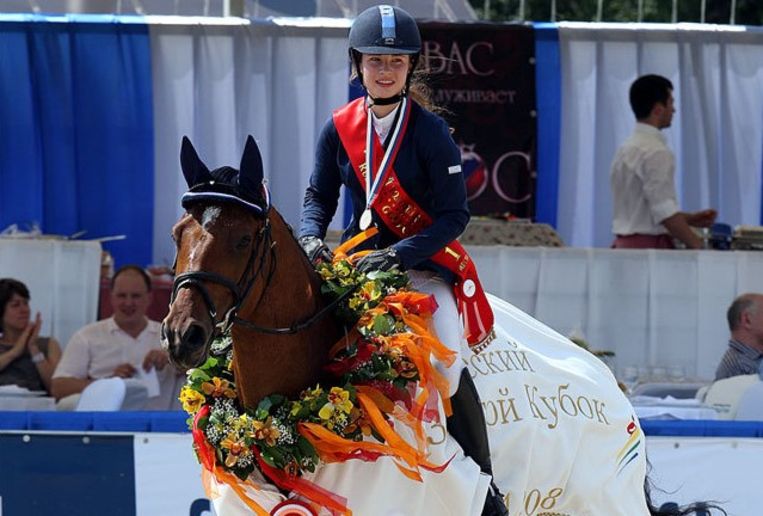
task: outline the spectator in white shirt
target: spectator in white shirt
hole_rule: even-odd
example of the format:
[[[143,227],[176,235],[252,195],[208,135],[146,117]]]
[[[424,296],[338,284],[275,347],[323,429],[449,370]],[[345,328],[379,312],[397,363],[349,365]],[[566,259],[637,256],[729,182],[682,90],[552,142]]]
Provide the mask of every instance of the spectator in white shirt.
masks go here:
[[[113,277],[111,287],[111,301],[114,312],[112,317],[85,326],[72,336],[64,351],[53,377],[51,390],[54,397],[60,399],[81,393],[89,384],[98,379],[111,377],[134,378],[142,370],[148,372],[156,368],[160,385],[174,390],[177,374],[173,367],[168,365],[168,354],[161,348],[160,323],[147,319],[146,312],[152,302],[150,277],[140,267],[129,265],[118,270]],[[169,408],[173,393],[160,392],[167,406],[154,408]]]
[[[673,155],[660,131],[670,126],[675,111],[672,84],[668,79],[657,75],[646,75],[637,79],[630,87],[630,104],[637,120],[634,132],[619,148],[613,161],[610,178],[613,197],[613,231],[615,235],[614,248],[674,248],[673,237],[692,249],[702,248],[701,240],[690,227],[709,227],[714,223],[717,213],[714,209],[707,209],[696,212],[681,212],[678,206],[674,182],[675,161]]]

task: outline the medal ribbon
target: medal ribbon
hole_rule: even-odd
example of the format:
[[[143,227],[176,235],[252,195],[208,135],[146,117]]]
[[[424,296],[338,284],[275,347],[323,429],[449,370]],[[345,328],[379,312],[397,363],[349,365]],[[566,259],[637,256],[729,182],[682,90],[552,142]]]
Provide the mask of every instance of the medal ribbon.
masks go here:
[[[399,107],[401,111],[394,128],[389,145],[384,153],[381,163],[377,172],[373,174],[374,158],[374,138],[376,134],[373,128],[373,117],[370,106],[367,109],[367,124],[365,158],[365,175],[366,211],[370,211],[372,206],[378,195],[379,188],[383,179],[393,163],[402,142],[410,112],[410,105],[407,97],[403,97]]]

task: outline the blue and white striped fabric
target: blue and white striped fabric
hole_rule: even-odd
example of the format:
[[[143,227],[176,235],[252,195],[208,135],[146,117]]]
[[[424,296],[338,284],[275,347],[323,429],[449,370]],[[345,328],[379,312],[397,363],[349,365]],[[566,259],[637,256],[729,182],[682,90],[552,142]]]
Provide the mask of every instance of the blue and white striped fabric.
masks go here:
[[[248,133],[258,138],[274,203],[291,224],[298,224],[302,198],[311,171],[318,132],[333,109],[347,101],[347,20],[307,19],[256,21],[228,18],[0,15],[0,226],[38,222],[45,233],[69,234],[86,229],[88,238],[125,234],[127,240],[106,244],[118,263],[171,263],[174,251],[168,232],[180,213],[179,197],[185,189],[178,160],[181,136],[188,134],[209,166],[237,165]],[[627,86],[640,73],[662,73],[674,81],[679,112],[675,126],[667,132],[679,162],[677,181],[681,205],[689,210],[712,205],[720,210],[720,220],[732,224],[760,224],[763,165],[763,44],[754,29],[683,25],[652,27],[646,25],[540,24],[536,27],[536,68],[538,105],[537,220],[554,224],[569,245],[609,246],[611,207],[608,181],[609,163],[619,142],[625,138],[634,123],[627,102]],[[337,214],[334,227],[340,227],[343,213]]]

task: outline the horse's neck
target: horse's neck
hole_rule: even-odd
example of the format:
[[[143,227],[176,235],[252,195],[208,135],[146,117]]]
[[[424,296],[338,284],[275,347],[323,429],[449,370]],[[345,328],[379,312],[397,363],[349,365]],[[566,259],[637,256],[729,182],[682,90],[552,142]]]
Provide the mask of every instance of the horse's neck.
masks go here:
[[[302,331],[289,335],[268,335],[234,325],[235,370],[239,391],[245,406],[255,406],[262,397],[275,393],[295,395],[318,380],[323,366],[327,359],[327,351],[339,336],[338,327],[332,316],[328,315]],[[305,256],[284,220],[274,209],[269,216],[274,248],[273,253],[266,252],[268,263],[264,265],[263,281],[254,289],[238,315],[260,326],[272,328],[284,328],[306,320],[326,305],[320,293],[321,279]],[[272,277],[267,285],[266,281],[272,266]]]

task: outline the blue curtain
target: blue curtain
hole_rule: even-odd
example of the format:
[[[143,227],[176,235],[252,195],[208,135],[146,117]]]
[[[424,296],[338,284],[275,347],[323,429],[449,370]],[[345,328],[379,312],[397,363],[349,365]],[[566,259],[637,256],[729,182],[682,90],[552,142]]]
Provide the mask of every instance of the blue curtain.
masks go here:
[[[152,82],[148,27],[137,17],[85,16],[52,17],[7,15],[0,18],[0,189],[0,229],[15,223],[23,226],[37,223],[45,233],[68,235],[84,229],[90,238],[121,234],[127,235],[127,240],[104,245],[113,253],[117,264],[150,262],[153,212],[153,141]]]
[[[556,228],[557,219],[561,118],[561,66],[559,49],[558,26],[554,23],[534,23],[536,68],[537,138],[537,146],[536,221],[549,224]]]

